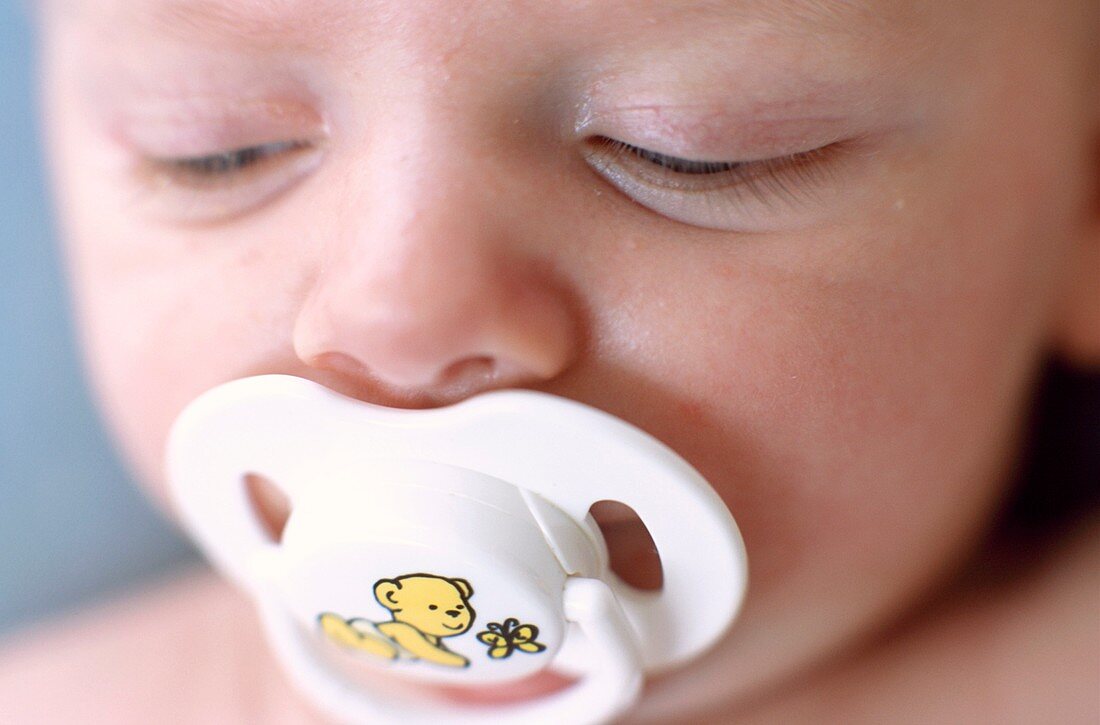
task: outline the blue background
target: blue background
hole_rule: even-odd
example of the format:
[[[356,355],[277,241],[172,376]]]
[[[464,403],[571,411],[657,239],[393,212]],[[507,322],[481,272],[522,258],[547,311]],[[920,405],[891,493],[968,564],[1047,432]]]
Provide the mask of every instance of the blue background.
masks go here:
[[[191,559],[194,555],[178,535],[154,513],[131,482],[107,440],[82,379],[70,318],[58,243],[55,236],[35,120],[34,41],[19,0],[0,0],[0,235],[0,417],[0,635],[33,620],[79,606],[129,582]]]

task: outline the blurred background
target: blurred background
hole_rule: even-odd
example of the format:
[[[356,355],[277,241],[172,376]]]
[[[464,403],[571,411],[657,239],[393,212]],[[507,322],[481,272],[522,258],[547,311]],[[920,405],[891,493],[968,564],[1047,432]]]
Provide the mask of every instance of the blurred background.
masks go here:
[[[0,0],[0,85],[0,168],[3,172],[0,194],[0,463],[0,637],[31,621],[78,608],[126,585],[192,560],[195,555],[138,493],[111,449],[84,384],[70,321],[59,248],[46,189],[46,176],[35,122],[34,41],[19,0]]]

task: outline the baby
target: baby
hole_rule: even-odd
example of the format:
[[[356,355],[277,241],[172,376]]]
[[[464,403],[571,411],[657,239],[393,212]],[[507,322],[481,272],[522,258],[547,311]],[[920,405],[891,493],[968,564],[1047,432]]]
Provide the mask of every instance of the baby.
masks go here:
[[[40,3],[45,120],[86,356],[102,406],[135,473],[166,507],[162,454],[169,425],[188,402],[219,383],[264,372],[298,375],[360,400],[408,409],[445,406],[495,388],[530,388],[578,400],[630,421],[668,444],[706,477],[738,519],[752,572],[744,610],[729,634],[702,659],[648,682],[630,722],[1093,722],[1098,713],[1100,528],[1094,516],[1041,541],[1042,561],[1026,566],[988,534],[1013,481],[1039,376],[1051,355],[1083,368],[1100,366],[1100,11],[1096,0],[641,0],[456,2],[452,0],[59,0]],[[205,572],[29,640],[0,659],[0,703],[15,722],[317,722],[320,716],[286,684],[243,597]],[[604,517],[613,548],[630,562],[630,521]],[[278,523],[278,497],[257,486],[258,507]],[[536,697],[543,684],[479,698]]]

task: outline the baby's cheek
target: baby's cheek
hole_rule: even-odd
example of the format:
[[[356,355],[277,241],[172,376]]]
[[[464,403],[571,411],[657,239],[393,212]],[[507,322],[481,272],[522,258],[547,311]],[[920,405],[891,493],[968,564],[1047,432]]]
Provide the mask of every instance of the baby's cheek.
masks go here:
[[[248,243],[198,245],[181,244],[162,231],[136,229],[133,220],[100,224],[72,236],[79,304],[91,374],[117,438],[141,482],[163,495],[162,464],[163,448],[171,422],[187,403],[209,388],[235,378],[274,371],[286,372],[293,355],[291,344],[295,307],[284,270],[263,255],[255,255]]]
[[[952,559],[991,508],[1000,486],[1036,336],[1008,334],[1000,303],[1001,294],[1035,295],[1032,288],[1006,286],[1016,269],[989,267],[988,246],[1005,239],[1002,228],[962,244],[948,241],[959,228],[932,230],[911,220],[928,217],[911,194],[914,216],[900,221],[892,208],[868,219],[866,227],[812,240],[758,239],[749,244],[680,249],[647,267],[664,270],[660,280],[638,277],[636,295],[621,291],[606,329],[605,364],[634,383],[617,395],[604,391],[605,405],[636,421],[674,447],[708,478],[731,508],[745,536],[751,568],[750,592],[744,616],[730,645],[732,675],[747,684],[779,671],[896,611]]]

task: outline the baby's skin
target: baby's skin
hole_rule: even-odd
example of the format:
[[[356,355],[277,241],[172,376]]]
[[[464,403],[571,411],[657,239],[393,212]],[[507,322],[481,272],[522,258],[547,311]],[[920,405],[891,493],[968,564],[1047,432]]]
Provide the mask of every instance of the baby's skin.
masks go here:
[[[1095,0],[685,0],[454,2],[450,0],[59,0],[41,3],[44,119],[83,346],[101,406],[137,478],[164,507],[163,449],[169,425],[188,402],[218,383],[261,373],[293,373],[364,401],[399,407],[443,406],[495,388],[526,387],[582,401],[627,420],[669,444],[710,481],[740,523],[751,567],[751,586],[739,622],[706,657],[651,681],[629,722],[1089,722],[1098,718],[1100,543],[1095,515],[1025,545],[989,535],[1016,468],[1039,371],[1052,355],[1084,368],[1100,368],[1100,12]],[[246,601],[209,573],[198,573],[64,625],[44,624],[0,655],[0,702],[15,721],[208,722],[319,722],[278,672]],[[535,679],[516,689],[450,695],[483,700],[534,696],[558,683]],[[626,524],[609,522],[613,548],[632,561]]]

